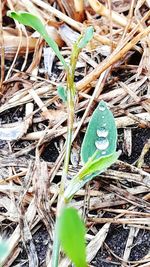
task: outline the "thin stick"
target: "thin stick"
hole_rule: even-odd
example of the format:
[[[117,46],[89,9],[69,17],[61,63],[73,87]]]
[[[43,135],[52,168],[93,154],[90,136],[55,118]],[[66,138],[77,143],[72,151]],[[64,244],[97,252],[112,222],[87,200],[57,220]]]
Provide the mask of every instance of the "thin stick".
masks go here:
[[[82,13],[84,10],[84,0],[74,0],[74,4],[76,12]]]
[[[149,26],[142,31],[128,43],[121,49],[121,47],[118,52],[118,48],[114,50],[114,52],[95,68],[93,71],[86,75],[87,76],[80,81],[76,84],[78,90],[84,90],[87,86],[91,86],[91,83],[99,77],[99,75],[107,69],[121,58],[137,43],[150,32],[150,26]]]
[[[53,267],[57,267],[58,265],[59,255],[59,251],[60,247],[58,233],[57,226],[57,222],[63,207],[67,205],[65,202],[64,195],[65,187],[67,180],[69,165],[70,155],[72,140],[72,136],[74,119],[75,99],[76,94],[76,90],[74,81],[75,75],[75,69],[77,62],[79,54],[81,50],[78,46],[78,41],[74,44],[73,49],[71,54],[70,65],[67,72],[67,95],[68,115],[68,122],[67,131],[66,148],[65,157],[63,170],[61,180],[60,189],[57,207],[57,214],[55,230],[54,235],[54,240],[52,258],[52,265]]]
[[[85,119],[87,117],[90,110],[93,102],[95,98],[96,98],[99,93],[99,96],[102,91],[105,84],[106,79],[109,72],[109,70],[107,71],[105,71],[101,74],[97,83],[94,91],[92,97],[91,97],[87,107],[85,110],[85,111],[79,124],[75,131],[73,139],[75,139],[79,131],[80,130]]]
[[[21,46],[22,38],[22,33],[20,25],[16,20],[15,23],[18,29],[20,39],[19,42],[15,57],[14,58],[10,68],[9,69],[5,79],[5,81],[8,80],[8,79],[13,68],[17,59]],[[15,10],[14,9],[12,3],[12,1],[8,0],[7,3],[8,1],[8,5],[11,11]]]
[[[76,21],[64,14],[60,11],[56,9],[48,4],[41,0],[32,0],[32,2],[33,2],[41,8],[45,9],[47,13],[48,12],[52,13],[55,16],[63,21],[78,31],[81,32],[84,30],[84,27],[82,23]],[[103,44],[111,45],[109,44],[111,43],[109,39],[105,37],[95,33],[94,36],[95,40],[96,39]],[[26,0],[25,4],[28,1],[30,0]]]
[[[110,18],[110,10],[108,9],[102,4],[99,1],[95,0],[88,0],[89,3],[96,13],[102,16],[104,16],[108,18]],[[123,16],[114,11],[112,11],[112,21],[115,22],[120,25],[124,27],[126,26],[128,21],[127,21],[126,17]]]
[[[126,218],[120,219],[116,218],[118,219],[114,218],[88,218],[88,222],[89,221],[101,224],[106,223],[121,224],[134,224],[136,227],[136,224],[143,224],[141,225],[145,224],[143,225],[148,224],[149,226],[149,218]]]
[[[0,89],[1,93],[3,93],[2,90],[2,84],[4,79],[5,65],[5,60],[4,43],[3,32],[2,17],[2,4],[1,0],[0,1],[0,38],[1,54],[1,76],[0,85]]]

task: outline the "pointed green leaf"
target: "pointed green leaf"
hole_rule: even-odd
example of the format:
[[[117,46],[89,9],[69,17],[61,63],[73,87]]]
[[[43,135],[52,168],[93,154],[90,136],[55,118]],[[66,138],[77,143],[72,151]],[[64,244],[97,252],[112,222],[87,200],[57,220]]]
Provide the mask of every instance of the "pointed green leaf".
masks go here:
[[[27,12],[23,12],[21,11],[19,12],[9,11],[8,10],[7,15],[15,20],[16,20],[20,23],[26,26],[32,27],[35,30],[40,33],[40,34],[54,51],[57,56],[63,65],[64,65],[65,69],[68,69],[68,67],[63,56],[61,54],[59,50],[58,46],[54,40],[50,38],[45,28],[45,27],[37,16],[34,15]]]
[[[120,154],[120,151],[116,151],[118,152],[114,152],[113,154],[102,157],[99,158],[89,163],[88,166],[83,166],[83,171],[82,168],[78,175],[80,180],[83,180],[83,178],[90,175],[95,176],[99,174],[104,171],[114,163],[115,163],[118,158]]]
[[[101,101],[95,110],[88,125],[86,133],[82,144],[81,151],[81,158],[83,162],[83,163],[87,162],[89,158],[91,158],[94,154],[97,149],[98,151],[97,155],[96,153],[96,158],[98,158],[102,156],[106,156],[112,154],[116,151],[117,133],[117,131],[114,118],[112,113],[108,108],[105,102]]]
[[[60,241],[62,248],[66,254],[75,265],[77,267],[86,267],[88,266],[86,262],[86,251],[85,236],[86,230],[83,222],[79,216],[77,210],[71,207],[67,208],[64,208],[60,217],[58,220],[58,229]]]
[[[64,198],[65,196],[66,202],[68,200],[80,189],[88,182],[94,177],[107,170],[111,165],[115,163],[118,158],[120,154],[120,151],[116,152],[113,153],[113,154],[102,157],[94,161],[91,161],[88,165],[88,162],[84,165],[80,171],[70,182],[64,193]]]
[[[63,102],[67,102],[67,94],[66,89],[62,86],[58,86],[57,88],[57,92],[59,96],[62,100]]]
[[[83,36],[79,42],[78,47],[81,49],[85,47],[92,38],[94,33],[94,28],[91,26],[87,28]]]
[[[2,259],[7,255],[8,251],[8,244],[6,240],[2,239],[2,237],[0,237],[0,262],[1,264],[1,259]]]

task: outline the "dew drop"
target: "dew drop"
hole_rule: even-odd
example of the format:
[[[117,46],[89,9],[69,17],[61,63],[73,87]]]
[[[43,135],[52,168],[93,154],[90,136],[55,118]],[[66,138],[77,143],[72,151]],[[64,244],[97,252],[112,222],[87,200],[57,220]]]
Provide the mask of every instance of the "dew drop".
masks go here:
[[[101,128],[97,130],[97,133],[98,137],[107,137],[108,135],[108,130],[105,129],[105,128]]]
[[[102,151],[102,155],[105,155],[106,153],[106,151]]]
[[[105,107],[103,106],[99,106],[99,110],[101,111],[105,111]]]
[[[107,138],[101,137],[101,139],[95,142],[95,144],[96,148],[100,150],[104,150],[108,148],[109,144],[109,142]]]

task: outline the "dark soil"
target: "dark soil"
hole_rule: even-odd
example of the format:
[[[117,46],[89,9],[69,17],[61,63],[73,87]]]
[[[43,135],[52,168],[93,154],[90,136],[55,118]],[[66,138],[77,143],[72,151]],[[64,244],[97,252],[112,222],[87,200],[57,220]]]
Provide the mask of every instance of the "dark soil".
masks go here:
[[[38,255],[39,265],[40,267],[45,261],[45,259],[48,245],[49,241],[49,238],[48,233],[44,225],[42,224],[40,228],[38,230],[33,236],[33,241]],[[13,267],[17,266],[16,265],[20,267],[27,267],[29,266],[28,261],[27,255],[23,247],[23,250],[12,266]]]
[[[97,254],[95,258],[92,263],[95,267],[116,267],[121,266],[121,262],[120,262],[118,257],[122,258],[126,244],[129,232],[129,228],[126,226],[123,227],[121,226],[112,225],[110,229],[107,237],[104,244]],[[120,157],[120,159],[129,163],[133,163],[136,162],[141,153],[143,147],[150,135],[150,129],[145,129],[133,128],[132,131],[132,153],[130,157],[123,153]],[[150,232],[145,230],[140,230],[137,236],[134,241],[131,252],[129,261],[136,261],[141,259],[148,253],[150,246]],[[39,260],[40,265],[44,263],[46,255],[47,248],[49,240],[49,237],[46,229],[44,225],[42,225],[37,232],[33,235],[33,239],[37,252]],[[46,146],[43,154],[42,158],[47,161],[55,161],[58,155],[58,151],[54,145],[54,142],[52,142]],[[29,267],[28,262],[27,255],[24,250],[22,251],[12,266],[16,266]],[[120,141],[117,148],[122,149],[123,143],[123,131],[121,130],[119,131]],[[145,157],[145,163],[149,164],[150,160],[150,153],[147,153]]]
[[[150,137],[150,129],[138,128],[133,128],[132,131],[132,151],[131,156],[128,156],[124,153],[122,153],[120,157],[120,160],[125,161],[131,164],[135,163],[138,159],[142,151],[144,145],[148,140]],[[144,160],[147,165],[149,165],[150,161],[150,151],[145,155]],[[120,149],[122,150],[123,141],[121,140],[118,145],[118,149]],[[123,131],[121,129],[119,132],[119,135],[123,135]]]
[[[114,267],[123,266],[119,258],[122,258],[126,244],[129,232],[129,228],[125,225],[124,227],[120,226],[112,225],[110,229],[104,244],[97,254],[95,258],[92,263],[95,267]],[[120,157],[120,160],[127,162],[131,164],[135,164],[138,159],[145,144],[150,137],[150,129],[138,128],[132,128],[132,152],[130,156],[123,152]],[[129,261],[136,261],[142,259],[148,252],[150,248],[150,231],[140,230],[137,236],[134,241],[131,251]],[[49,236],[47,231],[43,223],[41,226],[33,236],[33,240],[35,245],[38,256],[39,262],[39,266],[45,266],[44,264],[48,245],[49,241]],[[7,112],[1,113],[0,123],[2,124],[14,122],[21,120],[24,116],[24,106],[20,107],[14,108]],[[41,156],[42,159],[48,162],[55,162],[59,154],[59,153],[55,145],[55,141],[57,144],[57,140],[54,140],[48,144],[45,144],[43,152]],[[22,243],[20,243],[22,250],[15,262],[13,263],[12,267],[18,266],[29,267],[27,255]],[[25,141],[17,141],[19,142],[14,142],[12,146],[15,152],[29,144],[29,142]],[[119,77],[119,79],[125,81],[131,74],[127,71],[124,70],[119,73],[113,73],[114,77]],[[123,130],[119,130],[118,134],[119,138],[118,145],[118,149],[123,150]],[[6,149],[8,152],[8,142],[0,141],[0,153],[4,154]],[[150,159],[150,150],[145,156],[145,163],[149,167]],[[136,54],[131,59],[133,65],[133,60],[137,65],[139,62],[139,54],[137,58]],[[56,66],[56,68],[52,70],[54,71],[57,77],[59,71]],[[82,75],[78,75],[75,80],[77,81],[81,79]],[[34,157],[34,149],[28,154]],[[109,90],[109,86],[107,86],[107,90]],[[31,130],[29,128],[28,132]]]
[[[122,258],[126,244],[127,239],[129,231],[130,230],[119,226],[118,227],[114,226],[113,225],[105,241],[108,246],[106,248],[105,244],[99,252],[98,252],[96,257],[94,261],[94,266],[111,267],[116,267],[121,266],[121,264],[117,257],[118,257]],[[148,253],[150,246],[150,232],[146,231],[140,230],[138,235],[135,239],[132,247],[130,256],[129,261],[137,261],[141,259]],[[112,255],[111,250],[116,256]]]
[[[97,254],[96,258],[93,262],[94,266],[99,267],[97,266],[106,267],[116,267],[121,266],[121,264],[117,257],[118,257],[122,258],[126,244],[129,232],[129,228],[125,226],[124,228],[120,226],[112,225],[112,226],[105,241],[107,245],[106,247],[104,243],[104,245]],[[147,140],[150,136],[150,129],[148,129],[136,128],[132,130],[132,153],[130,157],[128,157],[125,153],[121,153],[120,160],[125,161],[132,164],[136,162],[140,155],[143,147]],[[129,261],[136,261],[142,259],[148,252],[150,248],[150,232],[145,230],[140,230],[137,236],[134,241],[131,252],[130,256]],[[145,161],[149,166],[150,160],[150,152],[148,152],[145,156]],[[123,141],[120,141],[118,148],[122,149]],[[120,132],[119,130],[119,135],[123,134],[122,129]],[[115,253],[116,257],[113,255]],[[113,254],[111,252],[112,250]]]
[[[118,257],[122,258],[128,236],[129,230],[126,226],[124,228],[120,226],[112,225],[104,244],[100,250],[97,254],[92,264],[97,267],[99,266],[104,267],[116,267],[121,266],[121,262]],[[145,144],[150,136],[150,129],[138,128],[132,128],[132,152],[130,156],[123,152],[120,157],[120,160],[133,164],[137,161]],[[137,237],[135,238],[130,257],[129,261],[136,261],[141,259],[147,254],[150,247],[150,231],[140,230]],[[43,264],[45,260],[46,254],[49,238],[47,231],[43,224],[38,231],[33,235],[33,240],[35,245],[39,260],[39,265]],[[44,144],[44,150],[41,156],[44,161],[51,162],[55,162],[59,154],[55,144],[59,140],[54,140],[48,144]],[[7,112],[4,112],[1,117],[1,124],[9,123],[17,121],[24,116],[24,111],[22,107],[11,109],[11,114]],[[29,267],[27,255],[24,249],[21,243],[22,251],[12,266],[20,266]],[[24,141],[14,142],[13,148],[15,153],[17,151],[21,148],[25,147],[30,142]],[[118,149],[123,150],[123,130],[119,130],[118,135]],[[3,155],[5,150],[8,151],[8,143],[4,141],[0,141],[0,149]],[[145,156],[145,162],[149,167],[150,157],[150,151]],[[29,154],[34,157],[34,149]]]

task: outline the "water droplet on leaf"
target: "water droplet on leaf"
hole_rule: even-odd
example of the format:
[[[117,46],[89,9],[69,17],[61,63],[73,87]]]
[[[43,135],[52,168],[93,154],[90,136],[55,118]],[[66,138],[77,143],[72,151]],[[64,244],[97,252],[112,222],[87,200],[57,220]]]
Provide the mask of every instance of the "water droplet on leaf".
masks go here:
[[[95,144],[96,148],[100,150],[104,150],[108,148],[109,144],[109,142],[107,138],[101,137],[101,139],[95,142]]]
[[[108,130],[105,129],[105,128],[101,128],[97,130],[97,133],[98,137],[107,137],[108,135]]]
[[[105,111],[105,107],[103,106],[99,106],[99,110],[101,111]]]

